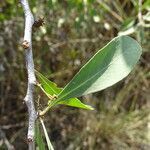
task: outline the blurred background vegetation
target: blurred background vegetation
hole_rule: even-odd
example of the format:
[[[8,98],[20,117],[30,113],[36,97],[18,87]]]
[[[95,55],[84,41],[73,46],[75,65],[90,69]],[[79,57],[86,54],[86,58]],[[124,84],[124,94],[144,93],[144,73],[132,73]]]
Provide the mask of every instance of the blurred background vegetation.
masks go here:
[[[57,84],[62,87],[66,84],[81,67],[86,62],[90,59],[97,50],[101,48],[114,37],[118,35],[130,35],[141,43],[143,49],[143,53],[140,62],[128,77],[114,86],[95,94],[89,95],[81,98],[84,102],[92,105],[96,109],[93,111],[82,110],[64,106],[58,107],[49,112],[44,119],[52,142],[56,150],[131,150],[149,150],[150,148],[150,73],[150,0],[144,0],[140,9],[138,0],[62,0],[39,0],[41,1],[32,0],[30,3],[35,18],[44,17],[45,22],[44,26],[34,31],[33,36],[33,47],[35,68]],[[17,149],[27,149],[26,138],[28,116],[26,107],[22,102],[26,92],[27,82],[27,77],[24,59],[24,52],[20,44],[23,40],[24,24],[24,14],[18,0],[1,0],[0,3],[0,149],[6,149],[12,145]],[[47,101],[47,97],[42,94],[43,93],[36,88],[35,97],[36,104],[39,97],[43,107]],[[142,12],[142,17],[139,16]]]

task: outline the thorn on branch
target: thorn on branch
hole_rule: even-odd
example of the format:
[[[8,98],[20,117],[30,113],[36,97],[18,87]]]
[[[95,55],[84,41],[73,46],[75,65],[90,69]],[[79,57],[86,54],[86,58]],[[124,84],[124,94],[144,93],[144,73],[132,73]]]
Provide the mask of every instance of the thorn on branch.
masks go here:
[[[29,138],[27,140],[28,143],[33,142],[33,139]]]
[[[25,49],[29,48],[29,42],[25,40],[24,42],[23,40],[22,47]]]
[[[24,98],[22,103],[25,104],[25,101]]]
[[[41,84],[37,81],[36,80],[35,85],[39,86]]]
[[[38,28],[41,26],[43,26],[45,24],[44,17],[40,17],[39,19],[34,22],[33,27]]]

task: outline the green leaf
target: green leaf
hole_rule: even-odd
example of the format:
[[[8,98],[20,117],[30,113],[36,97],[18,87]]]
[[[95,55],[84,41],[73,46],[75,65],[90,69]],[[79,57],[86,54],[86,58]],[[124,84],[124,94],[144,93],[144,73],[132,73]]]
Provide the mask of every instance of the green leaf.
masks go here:
[[[54,150],[54,149],[49,138],[45,125],[42,119],[40,117],[40,121],[42,125],[45,136],[48,148],[48,150]]]
[[[52,82],[45,77],[45,76],[40,73],[41,72],[36,71],[36,76],[37,74],[40,83],[44,89],[46,93],[53,96],[54,94],[57,95],[61,92],[62,89],[57,87],[57,85],[53,82]]]
[[[39,81],[42,86],[42,88],[40,85],[40,87],[47,96],[49,97],[49,95],[58,95],[62,90],[62,88],[58,88],[56,84],[47,79],[47,78],[37,71],[36,72],[36,73],[38,77]],[[68,99],[63,101],[61,101],[56,104],[60,104],[69,106],[76,107],[84,109],[93,110],[93,108],[92,107],[81,102],[79,99],[75,98],[70,98],[72,99]]]
[[[135,65],[138,61],[140,57],[142,49],[141,48],[139,44],[133,39],[127,36],[121,36],[115,38],[111,41],[104,47],[100,50],[91,58],[89,62],[86,63],[74,77],[66,86],[61,92],[58,96],[58,100],[57,101],[68,99],[73,97],[77,97],[102,90],[110,86],[111,86],[124,78],[129,74]]]
[[[58,104],[68,105],[69,106],[81,108],[83,109],[94,110],[94,108],[89,105],[87,105],[81,102],[79,99],[75,98],[69,98],[71,99],[60,101],[59,100]]]
[[[37,144],[39,150],[45,150],[45,146],[42,135],[40,132],[39,124],[40,123],[36,122],[35,131],[35,140]]]

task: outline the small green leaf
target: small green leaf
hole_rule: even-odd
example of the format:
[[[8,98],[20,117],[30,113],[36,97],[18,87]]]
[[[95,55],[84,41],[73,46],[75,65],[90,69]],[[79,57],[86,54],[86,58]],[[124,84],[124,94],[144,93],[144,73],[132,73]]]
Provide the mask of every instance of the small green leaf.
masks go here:
[[[46,93],[48,93],[50,95],[55,95],[53,94],[58,95],[62,89],[57,87],[57,85],[53,82],[52,82],[45,77],[45,76],[40,73],[41,72],[36,71],[36,76],[37,74],[40,83],[44,89]]]
[[[141,55],[142,49],[138,43],[133,39],[127,36],[121,36],[115,38],[111,41],[104,47],[95,54],[80,70],[61,92],[58,96],[57,102],[58,100],[58,102],[63,100],[72,98],[73,97],[77,97],[102,90],[110,86],[111,86],[124,78],[129,74],[138,61]]]
[[[35,140],[39,150],[45,150],[45,146],[42,135],[40,131],[39,124],[39,122],[36,122],[35,131]]]
[[[36,72],[36,73],[38,77],[39,81],[42,86],[42,88],[40,85],[40,87],[43,91],[48,97],[49,99],[50,95],[52,96],[55,95],[57,96],[62,90],[62,88],[58,88],[56,84],[47,79],[47,78],[37,71]],[[63,101],[61,101],[56,104],[60,104],[69,106],[76,107],[84,109],[93,110],[93,108],[92,107],[81,102],[79,99],[75,98],[70,98],[72,99],[68,99]]]
[[[79,99],[75,98],[71,98],[71,99],[60,101],[59,100],[58,104],[68,105],[69,106],[81,108],[83,109],[94,110],[94,108],[89,105],[87,105],[81,102]]]

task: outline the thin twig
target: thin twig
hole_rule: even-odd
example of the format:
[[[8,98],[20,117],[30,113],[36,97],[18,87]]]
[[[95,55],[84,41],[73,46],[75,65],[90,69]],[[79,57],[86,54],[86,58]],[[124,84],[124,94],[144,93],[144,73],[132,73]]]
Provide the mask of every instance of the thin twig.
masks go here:
[[[48,106],[43,109],[45,110],[40,111],[39,114],[40,117],[43,116],[50,110],[51,106]]]
[[[7,130],[11,128],[23,127],[25,124],[25,122],[21,122],[19,123],[14,124],[2,125],[0,128],[3,129]]]
[[[6,145],[6,146],[8,150],[14,150],[14,146],[9,142],[5,134],[5,133],[1,128],[0,126],[0,143],[4,144],[3,143]],[[1,143],[1,141],[2,141],[2,142]],[[1,146],[1,145],[0,144],[0,146]]]
[[[121,22],[123,22],[123,21],[122,17],[117,14],[116,12],[109,8],[107,4],[106,3],[101,1],[102,0],[97,0],[98,3],[104,8],[114,17]]]
[[[42,118],[40,116],[40,121],[42,125],[44,132],[47,143],[48,149],[50,150],[54,150],[54,147],[53,147],[48,135],[44,122]]]
[[[145,28],[150,28],[150,24],[145,23],[145,22],[143,18],[142,11],[142,0],[139,0],[138,3],[138,9],[139,7],[138,12],[138,18],[139,22],[138,26],[141,26]]]
[[[34,18],[30,9],[28,2],[28,0],[20,0],[21,3],[24,11],[25,17],[25,25],[24,36],[24,40],[22,44],[23,48],[24,46],[25,52],[26,65],[28,76],[28,86],[26,95],[24,99],[24,100],[26,104],[28,109],[29,119],[28,129],[28,133],[27,137],[29,145],[29,149],[34,149],[34,135],[35,121],[37,117],[37,113],[36,113],[34,104],[33,99],[34,83],[35,85],[36,81],[34,70],[34,66],[32,50],[32,27],[34,23]]]
[[[138,5],[140,6],[138,6],[139,8],[138,12],[138,16],[139,24],[142,26],[144,23],[142,13],[142,0],[139,0]]]
[[[71,44],[84,43],[95,43],[101,38],[99,37],[95,37],[97,38],[89,39],[86,38],[82,39],[73,39],[61,42],[55,44],[51,44],[49,45],[53,48],[57,48],[62,46],[66,44]],[[100,36],[101,36],[101,35],[100,34]]]

